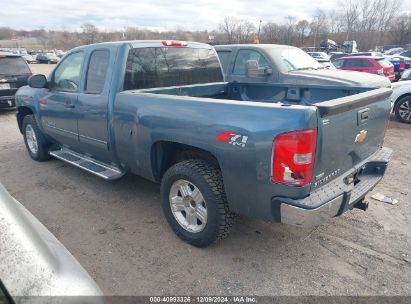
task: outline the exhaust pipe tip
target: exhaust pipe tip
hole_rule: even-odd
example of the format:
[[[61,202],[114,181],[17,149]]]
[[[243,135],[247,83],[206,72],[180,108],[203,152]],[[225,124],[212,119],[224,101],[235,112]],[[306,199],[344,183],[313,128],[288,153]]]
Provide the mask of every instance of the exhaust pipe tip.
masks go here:
[[[355,208],[365,211],[367,210],[369,206],[369,202],[363,200],[359,202],[354,205],[354,209]]]

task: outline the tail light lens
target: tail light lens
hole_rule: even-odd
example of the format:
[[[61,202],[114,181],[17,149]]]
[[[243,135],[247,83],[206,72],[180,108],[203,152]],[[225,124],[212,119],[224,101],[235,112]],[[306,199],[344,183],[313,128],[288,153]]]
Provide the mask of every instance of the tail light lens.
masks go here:
[[[400,70],[404,70],[405,68],[405,63],[403,62],[401,62],[399,66]]]
[[[277,136],[273,142],[272,161],[271,182],[297,186],[303,186],[311,183],[313,174],[313,170],[316,147],[317,139],[317,129],[309,129],[305,130],[302,130],[284,133]]]
[[[163,40],[162,43],[165,46],[179,46],[177,47],[184,46],[188,46],[188,43],[185,41],[166,40]]]

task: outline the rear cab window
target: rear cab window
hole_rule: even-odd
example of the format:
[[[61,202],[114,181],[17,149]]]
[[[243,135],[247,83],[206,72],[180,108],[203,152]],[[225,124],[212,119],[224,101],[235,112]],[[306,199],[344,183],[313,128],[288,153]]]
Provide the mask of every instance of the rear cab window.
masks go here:
[[[224,80],[219,60],[214,50],[206,48],[174,47],[148,47],[146,48],[134,48],[129,51],[127,62],[123,89],[126,90],[189,85],[219,82]]]
[[[30,68],[29,67],[26,62],[22,57],[18,56],[4,56],[0,55],[0,74],[5,75],[22,75],[31,74]]]

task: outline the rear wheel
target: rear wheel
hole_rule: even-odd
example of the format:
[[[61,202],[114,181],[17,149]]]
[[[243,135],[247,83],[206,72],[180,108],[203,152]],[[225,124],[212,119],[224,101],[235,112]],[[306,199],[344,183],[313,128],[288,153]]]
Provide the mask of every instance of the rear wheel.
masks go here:
[[[395,110],[395,115],[397,119],[401,122],[406,123],[411,123],[411,96],[407,96],[402,98],[396,103]]]
[[[28,115],[24,117],[23,122],[22,130],[23,130],[24,141],[29,154],[31,158],[37,161],[43,161],[47,160],[51,158],[48,153],[48,149],[50,145],[48,141],[47,141],[39,128],[35,119],[33,115]]]
[[[227,236],[230,228],[233,225],[235,216],[230,212],[223,187],[223,182],[221,174],[217,168],[203,160],[187,160],[173,165],[164,175],[161,184],[162,201],[164,213],[168,222],[176,234],[183,240],[195,246],[201,247],[205,247]]]

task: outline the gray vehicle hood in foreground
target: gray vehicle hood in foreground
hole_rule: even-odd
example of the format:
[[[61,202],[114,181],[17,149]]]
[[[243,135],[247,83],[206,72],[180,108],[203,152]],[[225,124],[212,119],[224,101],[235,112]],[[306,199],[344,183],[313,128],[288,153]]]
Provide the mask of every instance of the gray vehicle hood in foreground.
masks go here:
[[[322,69],[318,70],[297,70],[282,74],[284,78],[284,83],[291,83],[299,85],[316,85],[321,84],[321,85],[357,87],[378,88],[387,88],[391,86],[391,83],[388,78],[381,76],[368,73],[351,71],[347,71],[335,69]]]
[[[10,296],[18,302],[25,302],[19,297],[27,297],[44,296],[48,297],[65,296],[88,296],[81,299],[81,303],[102,303],[102,293],[98,286],[80,264],[60,242],[26,209],[8,193],[0,183],[0,279]],[[56,302],[55,298],[52,302]]]

